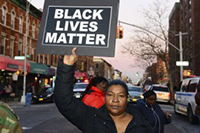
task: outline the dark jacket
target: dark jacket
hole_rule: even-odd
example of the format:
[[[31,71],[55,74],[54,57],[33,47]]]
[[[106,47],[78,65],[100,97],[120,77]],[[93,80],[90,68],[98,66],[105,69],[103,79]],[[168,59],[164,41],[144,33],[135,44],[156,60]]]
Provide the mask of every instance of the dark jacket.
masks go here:
[[[117,133],[116,127],[114,122],[108,113],[107,109],[103,106],[99,109],[85,105],[82,101],[77,99],[73,98],[73,81],[75,66],[68,66],[64,64],[59,59],[59,63],[57,69],[57,73],[56,84],[54,94],[55,98],[54,96],[55,103],[63,116],[76,126],[84,133]],[[127,112],[133,115],[133,119],[132,120],[127,127],[125,133],[151,133],[152,129],[149,124],[145,119],[140,111],[134,107],[128,105],[127,110]]]
[[[85,104],[90,106],[93,107],[98,108],[102,107],[105,103],[105,96],[104,92],[101,91],[101,90],[94,86],[92,86],[91,89],[88,94],[86,94],[82,100]]]
[[[156,103],[152,106],[146,104],[146,103],[143,99],[139,99],[136,106],[137,107],[146,115],[147,119],[152,127],[153,128],[153,132],[156,133],[164,133],[164,124],[166,124],[170,123],[170,120],[167,119],[164,113],[158,104]]]
[[[195,109],[195,113],[196,115],[200,115],[200,85],[198,85],[197,88],[197,93],[195,95],[195,101],[197,105]]]

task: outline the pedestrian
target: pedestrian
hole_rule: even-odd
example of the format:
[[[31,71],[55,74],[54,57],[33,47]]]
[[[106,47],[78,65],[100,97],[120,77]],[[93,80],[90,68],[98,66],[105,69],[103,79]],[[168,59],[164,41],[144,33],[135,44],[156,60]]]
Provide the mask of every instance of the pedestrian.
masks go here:
[[[164,133],[164,125],[167,124],[171,123],[171,115],[167,112],[164,113],[163,111],[160,107],[156,102],[156,93],[153,91],[151,90],[147,90],[149,91],[144,92],[143,97],[144,95],[144,99],[139,99],[136,105],[136,107],[137,107],[146,115],[147,119],[149,122],[152,128],[154,133]]]
[[[7,82],[4,89],[5,91],[5,99],[6,97],[5,102],[8,102],[10,99],[10,95],[13,91],[13,90],[10,84],[8,83]]]
[[[87,105],[97,108],[99,108],[105,104],[105,90],[107,86],[108,82],[108,80],[106,78],[102,77],[95,77],[93,78],[92,78],[90,82],[86,88],[86,89],[83,95],[82,101]]]
[[[9,106],[9,105],[3,102],[0,102],[0,132],[3,133],[23,133],[22,127],[21,126],[19,122],[19,118]]]
[[[26,94],[25,105],[23,106],[27,107],[25,106],[30,106],[31,105],[32,95],[32,87],[30,82],[27,86],[26,90]]]
[[[105,105],[98,109],[86,105],[86,104],[75,98],[73,98],[73,80],[77,58],[76,51],[75,53],[76,48],[73,48],[72,55],[65,55],[63,59],[59,60],[57,70],[56,87],[55,85],[54,97],[55,103],[62,115],[81,130],[84,133],[148,133],[152,133],[152,129],[149,124],[146,120],[141,111],[134,107],[128,104],[128,90],[127,86],[123,81],[119,80],[114,80],[110,82],[106,89],[105,94]]]
[[[195,109],[195,113],[197,116],[199,120],[199,133],[200,133],[200,84],[198,84],[197,87],[197,93],[195,95],[195,101],[197,105]]]

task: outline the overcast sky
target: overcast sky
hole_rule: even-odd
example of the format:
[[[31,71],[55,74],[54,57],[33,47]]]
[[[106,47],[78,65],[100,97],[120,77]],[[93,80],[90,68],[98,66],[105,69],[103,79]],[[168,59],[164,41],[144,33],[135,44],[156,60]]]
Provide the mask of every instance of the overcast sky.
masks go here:
[[[134,28],[132,27],[121,24],[122,25],[124,26],[124,38],[120,40],[118,39],[117,38],[116,44],[115,57],[111,58],[103,58],[106,60],[114,66],[114,68],[119,70],[122,71],[123,75],[129,76],[130,77],[135,81],[137,81],[138,78],[141,77],[144,71],[144,70],[138,68],[134,68],[130,66],[134,64],[135,64],[134,59],[124,55],[120,52],[121,48],[120,47],[123,43],[129,40],[129,39],[132,35]],[[122,21],[133,24],[141,26],[143,23],[144,25],[144,21],[142,17],[142,9],[148,9],[151,4],[157,0],[122,0],[120,1],[119,16],[119,20]],[[159,0],[162,2],[166,3],[166,4],[169,8],[169,13],[170,13],[175,3],[175,2],[179,2],[179,0]],[[42,10],[44,3],[45,0],[29,0],[33,5],[39,9],[40,7]],[[136,74],[138,71],[139,75],[137,78]]]

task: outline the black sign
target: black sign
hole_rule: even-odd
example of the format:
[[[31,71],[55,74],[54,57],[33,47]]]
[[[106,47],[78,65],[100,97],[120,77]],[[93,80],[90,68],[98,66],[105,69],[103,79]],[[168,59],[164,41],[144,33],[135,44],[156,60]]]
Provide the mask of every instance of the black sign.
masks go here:
[[[100,0],[102,1],[96,0],[73,0],[73,2],[70,0],[64,0],[66,1],[60,0],[49,0],[44,2],[45,4],[42,19],[38,41],[37,48],[37,54],[71,54],[71,50],[73,47],[77,47],[77,54],[80,55],[105,56],[114,56],[115,45],[116,35],[116,31],[118,11],[118,4],[119,4],[118,0]]]

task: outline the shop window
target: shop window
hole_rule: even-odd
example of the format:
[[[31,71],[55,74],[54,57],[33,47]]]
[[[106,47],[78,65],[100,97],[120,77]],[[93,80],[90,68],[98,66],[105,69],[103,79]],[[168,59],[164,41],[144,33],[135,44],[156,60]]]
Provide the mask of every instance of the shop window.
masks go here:
[[[2,24],[6,25],[6,7],[2,7]]]

